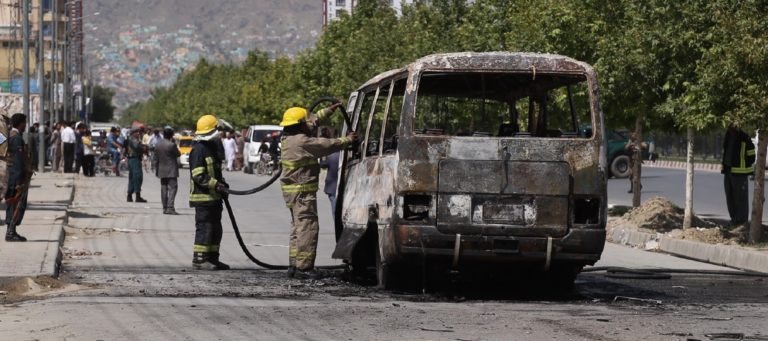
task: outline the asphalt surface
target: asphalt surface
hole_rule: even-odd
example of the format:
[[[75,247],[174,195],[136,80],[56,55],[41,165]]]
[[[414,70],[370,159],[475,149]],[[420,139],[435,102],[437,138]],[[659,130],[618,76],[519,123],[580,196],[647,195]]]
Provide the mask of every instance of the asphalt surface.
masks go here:
[[[723,175],[717,172],[703,171],[696,171],[694,175],[694,197],[693,204],[695,213],[705,219],[709,218],[729,220],[724,191]],[[685,171],[681,169],[672,169],[644,167],[642,171],[642,197],[643,201],[655,196],[666,197],[681,207],[685,207]],[[625,205],[631,205],[632,199],[632,194],[627,192],[629,188],[629,179],[608,179],[608,197],[610,204]],[[752,204],[754,181],[749,181],[749,204]],[[764,205],[763,212],[763,223],[768,225],[768,205]]]
[[[287,279],[282,271],[266,271],[249,262],[239,249],[227,222],[221,258],[234,267],[230,272],[202,272],[190,270],[194,231],[193,210],[186,208],[188,170],[181,178],[177,206],[180,216],[161,215],[158,180],[145,174],[144,196],[151,201],[147,204],[125,203],[126,178],[78,179],[75,201],[70,211],[61,283],[42,289],[44,297],[0,307],[0,333],[3,339],[96,339],[111,340],[160,339],[179,340],[328,339],[497,340],[630,340],[745,339],[768,340],[768,326],[763,322],[768,310],[768,278],[748,276],[734,270],[665,255],[609,244],[597,266],[653,270],[661,273],[613,273],[592,269],[578,276],[574,292],[553,292],[526,281],[490,281],[458,277],[454,281],[401,292],[380,291],[371,286],[372,278],[348,279],[342,271],[331,271],[320,281]],[[286,263],[289,216],[276,185],[262,193],[232,200],[245,240],[257,257],[271,263]],[[328,203],[320,193],[319,207],[321,230],[318,264],[338,264],[329,258],[334,243]],[[239,173],[225,173],[233,188],[242,189],[254,186],[267,178]],[[612,180],[610,187],[621,184]]]

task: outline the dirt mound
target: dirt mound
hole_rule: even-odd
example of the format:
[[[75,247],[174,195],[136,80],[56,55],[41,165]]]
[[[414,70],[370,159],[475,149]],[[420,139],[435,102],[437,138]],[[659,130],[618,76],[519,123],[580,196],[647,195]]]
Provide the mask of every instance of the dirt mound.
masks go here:
[[[672,202],[665,198],[659,197],[654,197],[644,202],[641,206],[628,211],[621,219],[641,229],[646,229],[658,232],[668,232],[673,230],[682,228],[684,216],[684,209],[677,206]],[[692,223],[692,227],[707,228],[713,228],[717,225],[704,220],[694,215]]]
[[[660,233],[672,238],[683,239],[712,244],[738,244],[743,241],[744,233],[736,231],[730,231],[715,223],[700,218],[694,215],[692,223],[692,228],[683,230],[684,210],[665,198],[655,197],[644,202],[641,206],[636,208],[616,207],[611,210],[612,215],[621,215],[610,217],[607,224],[608,237],[610,241],[613,237],[613,231],[618,228],[625,229],[632,229],[648,233]]]
[[[88,288],[86,286],[71,284],[49,276],[39,276],[35,277],[7,278],[0,281],[0,304],[9,304],[21,301],[80,290]]]

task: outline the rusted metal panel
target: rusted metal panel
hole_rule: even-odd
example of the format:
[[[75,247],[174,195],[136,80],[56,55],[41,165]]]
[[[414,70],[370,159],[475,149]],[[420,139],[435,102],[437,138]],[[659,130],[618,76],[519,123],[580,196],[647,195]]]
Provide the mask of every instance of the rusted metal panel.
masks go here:
[[[439,172],[439,193],[455,193],[522,194],[557,196],[568,196],[570,188],[570,172],[569,165],[563,162],[525,161],[451,160],[440,161]]]
[[[395,155],[382,157],[367,158],[350,168],[347,179],[343,202],[342,219],[346,224],[364,227],[373,219],[378,220],[383,224],[388,224],[394,212],[395,180],[395,166],[397,162]],[[373,209],[375,217],[371,217],[371,209]]]

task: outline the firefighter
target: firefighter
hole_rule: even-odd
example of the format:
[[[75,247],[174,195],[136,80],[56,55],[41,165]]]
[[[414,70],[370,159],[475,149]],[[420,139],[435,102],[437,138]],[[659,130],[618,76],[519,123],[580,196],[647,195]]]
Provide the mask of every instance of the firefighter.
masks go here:
[[[228,184],[224,180],[221,167],[224,158],[220,132],[217,128],[221,123],[214,115],[204,115],[197,122],[195,136],[196,141],[189,156],[189,162],[191,174],[190,197],[189,201],[190,207],[195,207],[195,224],[196,228],[193,258],[193,268],[200,270],[228,270],[229,266],[219,260],[220,243],[222,238],[222,227],[223,197],[227,195]]]
[[[318,189],[320,166],[317,159],[343,149],[358,139],[356,133],[352,132],[346,137],[334,139],[311,137],[315,124],[315,120],[334,110],[339,104],[335,104],[319,112],[316,118],[310,119],[305,108],[293,107],[285,111],[280,126],[284,127],[283,133],[281,163],[282,167],[281,186],[285,202],[291,213],[292,221],[289,243],[289,262],[288,277],[311,278],[317,279],[321,276],[314,268],[319,229],[316,202],[316,193]]]

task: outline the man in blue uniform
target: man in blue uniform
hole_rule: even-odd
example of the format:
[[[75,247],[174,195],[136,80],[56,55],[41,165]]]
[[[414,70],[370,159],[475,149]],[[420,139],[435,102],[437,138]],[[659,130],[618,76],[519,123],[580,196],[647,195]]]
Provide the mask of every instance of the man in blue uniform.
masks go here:
[[[136,197],[135,202],[143,203],[148,202],[140,196],[143,179],[143,171],[141,165],[141,161],[146,147],[141,143],[140,134],[140,128],[132,128],[130,137],[125,141],[126,156],[128,160],[129,170],[129,179],[127,199],[128,202],[133,202],[132,194],[136,192]]]

